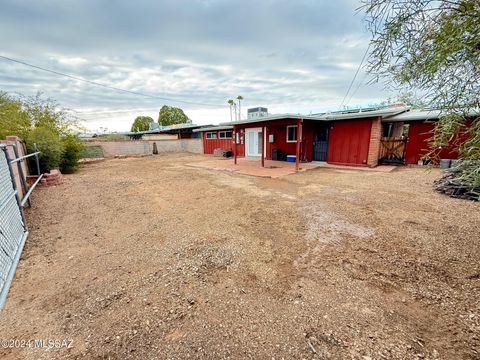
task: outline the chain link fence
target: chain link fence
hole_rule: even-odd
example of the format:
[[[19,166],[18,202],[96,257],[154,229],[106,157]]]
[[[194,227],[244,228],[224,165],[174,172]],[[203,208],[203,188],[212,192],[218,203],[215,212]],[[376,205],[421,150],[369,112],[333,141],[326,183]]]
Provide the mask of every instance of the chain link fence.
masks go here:
[[[29,157],[34,156],[38,159],[38,152],[20,157],[18,157],[17,149],[14,147],[15,158],[10,159],[6,145],[0,145],[0,309],[2,309],[26,240],[28,236],[28,230],[23,211],[23,206],[29,202],[29,196],[36,185],[41,179],[43,175],[39,175],[38,180],[29,188],[26,183],[23,172],[19,171],[22,178],[22,184],[25,190],[23,198],[20,198],[13,172],[13,166],[17,165],[20,170],[20,163]]]

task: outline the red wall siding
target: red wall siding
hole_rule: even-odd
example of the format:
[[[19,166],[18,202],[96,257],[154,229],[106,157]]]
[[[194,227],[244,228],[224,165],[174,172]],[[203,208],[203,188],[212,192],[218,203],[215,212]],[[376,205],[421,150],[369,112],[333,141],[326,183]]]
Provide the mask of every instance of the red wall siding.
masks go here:
[[[219,148],[233,151],[234,139],[218,139],[218,132],[217,130],[217,139],[206,139],[206,132],[202,132],[202,136],[203,144],[204,154],[213,154],[214,150]],[[240,144],[237,144],[237,156],[244,157],[244,143]]]
[[[327,161],[329,163],[347,165],[367,165],[368,154],[372,121],[371,119],[363,119],[359,120],[352,120],[336,121],[331,124],[329,138]]]
[[[279,148],[283,152],[290,155],[295,155],[296,151],[296,142],[291,143],[286,141],[286,129],[287,125],[297,125],[297,119],[286,119],[284,120],[278,120],[270,122],[262,122],[243,125],[242,130],[243,131],[247,128],[259,128],[266,127],[265,132],[266,130],[266,159],[272,159],[272,150],[275,148]],[[302,154],[306,151],[307,160],[312,161],[313,143],[313,132],[311,125],[304,120],[302,132]],[[274,134],[274,143],[269,143],[269,135]],[[237,146],[241,147],[242,155],[238,156],[244,156],[244,150],[245,152],[244,144]]]
[[[435,128],[433,123],[429,123],[418,121],[410,123],[408,137],[405,154],[405,160],[407,164],[417,164],[420,159],[428,152],[428,140],[432,135],[431,131]]]
[[[286,142],[286,133],[287,125],[296,125],[295,121],[288,124],[271,126],[267,126],[267,140],[266,147],[267,151],[266,153],[267,159],[272,159],[272,150],[275,148],[279,148],[283,152],[289,155],[296,155],[296,142]],[[310,124],[304,122],[302,128],[302,132],[301,155],[305,154],[307,158],[307,161],[312,161],[313,145],[313,129]],[[269,143],[269,134],[274,134],[274,143]]]
[[[406,148],[405,160],[407,164],[417,164],[420,159],[429,152],[429,140],[432,136],[435,123],[429,122],[416,121],[410,123],[407,143]],[[456,147],[468,139],[469,135],[464,128],[460,130],[459,134],[452,139],[450,146],[437,150],[435,156],[438,159],[457,159],[459,154]]]
[[[203,143],[204,147],[204,154],[213,154],[214,150],[219,148],[227,150],[232,150],[233,143],[233,139],[207,139],[205,135],[205,132],[202,132]],[[218,133],[217,136],[218,138]]]

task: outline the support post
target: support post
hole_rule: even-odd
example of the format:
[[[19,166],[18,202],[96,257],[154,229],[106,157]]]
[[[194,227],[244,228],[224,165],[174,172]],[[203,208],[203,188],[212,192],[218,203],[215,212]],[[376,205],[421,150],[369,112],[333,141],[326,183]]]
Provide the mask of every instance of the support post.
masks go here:
[[[298,119],[297,122],[297,130],[296,149],[296,157],[295,161],[296,163],[295,165],[296,171],[300,170],[300,147],[302,135],[302,125],[303,121],[302,119]]]
[[[39,160],[38,151],[38,147],[36,143],[34,143],[34,152],[36,153],[35,157],[37,170],[37,175],[39,175],[40,177],[41,173]]]
[[[233,149],[234,155],[234,163],[236,166],[237,162],[237,152],[238,154],[237,147],[237,137],[238,135],[238,139],[240,139],[240,134],[237,135],[237,134],[238,130],[235,125],[233,129],[234,137],[233,135],[234,145]]]
[[[265,133],[265,128],[266,127],[262,126],[261,131],[261,140],[262,144],[261,151],[261,166],[264,167],[265,165],[264,159],[265,147],[265,143],[264,139]]]
[[[23,161],[18,161],[17,163],[17,167],[19,175],[23,190],[23,196],[25,197],[29,190],[25,175],[23,171],[22,162]],[[15,143],[12,145],[14,152],[15,157],[17,160],[20,156],[16,145]],[[31,207],[31,203],[29,198],[27,198],[27,202],[29,207]]]

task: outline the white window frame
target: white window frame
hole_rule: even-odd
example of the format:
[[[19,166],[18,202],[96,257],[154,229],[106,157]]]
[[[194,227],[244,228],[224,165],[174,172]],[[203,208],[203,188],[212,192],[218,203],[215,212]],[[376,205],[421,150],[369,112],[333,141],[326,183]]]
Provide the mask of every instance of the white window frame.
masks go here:
[[[206,139],[216,139],[218,138],[217,133],[218,132],[206,132],[206,136],[205,134]],[[208,136],[209,134],[210,136],[210,137]],[[212,136],[213,134],[214,136],[214,137]]]
[[[298,126],[296,125],[288,125],[286,128],[286,142],[289,143],[296,143],[298,138]],[[296,139],[294,140],[289,140],[288,136],[289,134],[289,128],[294,128],[296,129],[295,134],[296,132]]]
[[[230,132],[231,134],[234,132],[231,130],[226,130],[224,131],[219,131],[218,136],[219,139],[232,139],[232,135],[229,136],[230,137],[224,136],[222,138],[222,133],[226,135],[227,132]]]

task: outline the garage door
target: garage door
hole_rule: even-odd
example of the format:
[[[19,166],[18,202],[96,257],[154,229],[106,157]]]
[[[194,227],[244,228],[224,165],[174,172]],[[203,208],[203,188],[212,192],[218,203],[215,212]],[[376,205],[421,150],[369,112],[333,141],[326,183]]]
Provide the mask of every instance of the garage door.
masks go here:
[[[366,165],[367,163],[372,121],[370,118],[365,120],[349,120],[333,122],[330,130],[327,163],[345,165]]]

